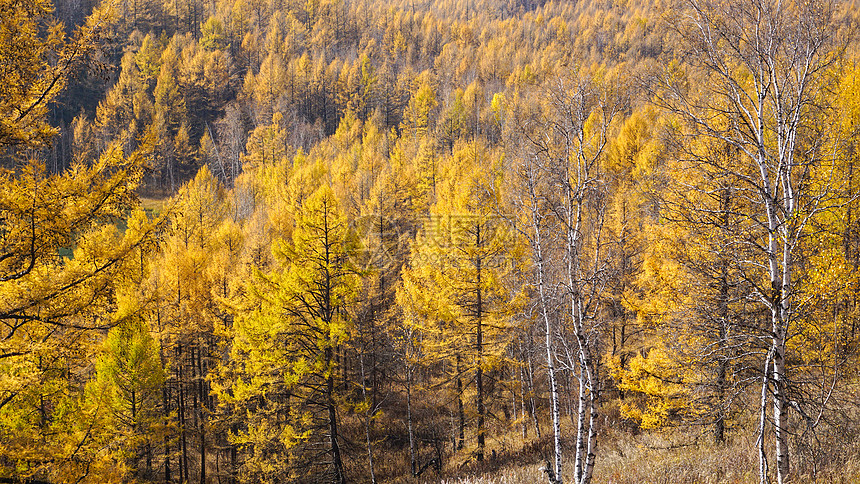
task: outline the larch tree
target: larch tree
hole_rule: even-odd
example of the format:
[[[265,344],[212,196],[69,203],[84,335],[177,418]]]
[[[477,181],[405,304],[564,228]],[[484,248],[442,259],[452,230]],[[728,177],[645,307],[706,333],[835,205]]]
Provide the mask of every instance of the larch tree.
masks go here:
[[[162,186],[166,182],[171,191],[175,190],[178,183],[181,168],[178,164],[177,149],[175,141],[176,134],[187,115],[187,107],[185,98],[180,91],[178,82],[181,61],[179,49],[179,41],[175,36],[163,50],[160,62],[160,68],[153,93],[154,98],[153,113],[150,128],[154,132],[161,142],[158,146],[157,154],[159,155],[162,172]]]
[[[603,165],[608,181],[606,216],[606,239],[611,242],[611,262],[607,277],[607,303],[603,311],[608,320],[608,327],[603,329],[607,358],[613,368],[626,368],[629,358],[643,345],[641,325],[637,324],[633,302],[640,290],[635,280],[641,271],[642,254],[649,245],[647,238],[653,225],[654,209],[649,203],[662,188],[654,180],[659,180],[657,166],[662,155],[658,134],[661,125],[654,109],[633,111],[620,125],[607,147]],[[625,398],[624,390],[617,387],[619,400]]]
[[[623,411],[638,420],[644,429],[692,422],[711,426],[715,441],[723,444],[733,415],[738,410],[737,397],[758,382],[759,364],[751,355],[763,350],[755,337],[762,320],[748,297],[751,290],[739,271],[737,262],[747,256],[743,218],[749,208],[730,171],[738,168],[735,153],[723,143],[704,137],[696,140],[698,160],[709,159],[708,163],[670,160],[661,168],[662,176],[669,180],[659,192],[660,222],[650,224],[643,235],[647,243],[642,258],[641,269],[635,280],[637,294],[630,298],[629,306],[637,311],[637,325],[649,335],[641,341],[645,348],[632,358],[626,368],[622,364],[613,369],[619,379],[619,388],[634,397],[624,402]]]
[[[505,220],[495,213],[501,202],[495,197],[500,169],[485,159],[476,162],[475,158],[492,158],[492,154],[479,144],[468,144],[457,150],[446,171],[439,193],[439,199],[432,209],[413,252],[408,273],[404,275],[404,290],[423,292],[410,299],[429,303],[422,311],[431,322],[424,337],[425,353],[451,365],[454,371],[453,380],[457,382],[458,402],[463,396],[463,379],[474,381],[474,407],[477,449],[473,452],[478,461],[484,460],[485,453],[489,399],[488,384],[501,385],[497,380],[505,362],[509,340],[511,316],[517,293],[511,288],[509,279],[518,258],[516,245],[512,244]],[[439,330],[438,335],[433,332],[434,321]]]
[[[405,166],[394,167],[383,158],[382,152],[384,137],[372,123],[366,121],[363,132],[359,130],[349,155],[355,158],[355,172],[351,181],[339,188],[347,194],[346,201],[356,205],[357,214],[351,222],[361,243],[361,250],[355,263],[364,273],[362,296],[355,315],[354,350],[358,352],[359,371],[362,382],[362,408],[364,412],[368,460],[372,482],[375,478],[373,444],[385,430],[375,423],[386,410],[386,401],[391,399],[391,390],[386,379],[400,375],[402,365],[406,373],[407,391],[410,392],[410,359],[404,354],[403,361],[391,354],[408,353],[410,334],[400,318],[401,313],[395,303],[396,287],[406,260],[408,231],[412,225],[413,219],[407,191],[410,183],[403,173]],[[391,341],[402,334],[404,345],[393,347]]]
[[[116,144],[88,167],[78,164],[61,174],[46,175],[40,162],[31,161],[16,174],[7,170],[1,177],[3,225],[0,290],[4,296],[0,316],[3,332],[0,354],[0,430],[5,444],[2,451],[13,466],[2,471],[20,479],[35,475],[49,476],[62,471],[40,456],[47,452],[56,436],[49,427],[65,425],[74,413],[53,411],[61,401],[75,398],[80,389],[75,382],[84,378],[89,353],[103,331],[115,323],[103,315],[116,306],[115,279],[124,269],[137,248],[152,236],[154,225],[148,222],[144,229],[121,235],[111,223],[122,219],[134,199],[131,189],[140,178],[145,155],[139,152],[126,159]],[[86,444],[91,434],[85,433],[80,443]]]
[[[274,482],[283,477],[285,469],[293,479],[324,478],[337,483],[346,482],[339,413],[344,400],[341,390],[346,382],[338,381],[338,357],[349,340],[351,328],[350,304],[356,299],[360,279],[352,261],[357,249],[356,241],[331,189],[324,185],[303,202],[291,240],[278,242],[273,250],[280,267],[259,274],[252,288],[252,311],[238,315],[232,347],[232,357],[239,368],[238,379],[232,389],[232,395],[223,395],[226,401],[247,412],[248,419],[234,439],[245,452],[240,478],[260,482]]]
[[[152,336],[146,323],[137,314],[129,314],[126,319],[110,330],[104,344],[103,352],[96,364],[97,374],[88,391],[92,393],[94,400],[103,399],[103,409],[107,415],[106,430],[115,432],[113,438],[121,456],[125,458],[133,475],[145,479],[154,478],[153,447],[159,445],[168,431],[167,418],[159,408],[166,374],[162,365],[158,343]]]
[[[4,0],[0,5],[0,76],[3,82],[0,86],[0,146],[5,148],[14,146],[25,147],[45,146],[57,133],[57,129],[46,122],[46,117],[51,105],[66,87],[69,81],[85,63],[96,46],[96,41],[107,26],[110,20],[109,9],[97,7],[71,37],[67,39],[64,26],[53,18],[53,4],[47,0],[34,0],[22,1]]]
[[[205,481],[207,454],[207,420],[213,408],[207,377],[214,364],[217,343],[216,328],[223,325],[223,309],[217,298],[224,292],[216,289],[224,284],[223,277],[213,265],[219,260],[216,256],[219,245],[217,237],[225,217],[226,207],[224,191],[208,168],[204,166],[195,178],[185,185],[169,205],[169,228],[162,233],[160,253],[150,258],[150,274],[142,289],[145,300],[152,301],[153,310],[149,311],[150,324],[159,339],[161,356],[166,366],[170,362],[166,386],[162,395],[162,407],[166,417],[174,408],[178,432],[179,470],[184,479],[189,479],[193,472],[191,461],[194,455],[199,456],[199,478]],[[169,444],[165,444],[165,459],[170,459]]]
[[[82,160],[61,173],[47,174],[44,163],[17,155],[47,145],[58,131],[47,121],[48,110],[72,78],[87,61],[109,17],[107,9],[97,8],[68,39],[63,26],[53,19],[50,1],[0,3],[0,49],[2,85],[0,89],[0,144],[14,163],[7,164],[0,176],[0,221],[0,291],[3,295],[0,322],[3,334],[0,346],[0,439],[5,443],[0,450],[0,471],[5,479],[40,479],[77,480],[100,474],[105,481],[117,479],[90,459],[96,439],[91,431],[98,413],[82,410],[80,383],[85,379],[87,362],[101,331],[114,323],[102,315],[115,305],[112,278],[122,271],[128,256],[152,233],[152,227],[122,236],[112,227],[135,201],[133,189],[139,181],[152,143],[144,140],[140,150],[125,156],[119,142],[109,144],[97,160]]]

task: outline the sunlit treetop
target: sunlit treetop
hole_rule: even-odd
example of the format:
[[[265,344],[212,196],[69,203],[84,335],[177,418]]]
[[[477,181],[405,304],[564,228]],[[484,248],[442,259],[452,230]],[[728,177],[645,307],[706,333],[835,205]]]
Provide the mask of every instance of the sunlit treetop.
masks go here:
[[[63,89],[80,64],[92,50],[109,14],[106,8],[97,7],[91,16],[69,39],[66,35],[63,24],[53,18],[53,4],[48,0],[0,0],[0,97],[0,146],[36,147],[45,145],[58,131],[44,119],[51,103]]]

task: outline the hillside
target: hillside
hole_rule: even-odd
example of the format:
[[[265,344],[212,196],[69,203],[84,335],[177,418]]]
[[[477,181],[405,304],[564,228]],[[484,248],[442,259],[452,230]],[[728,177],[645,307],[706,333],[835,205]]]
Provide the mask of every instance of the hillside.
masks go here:
[[[261,482],[637,483],[642,482],[851,482],[859,479],[860,209],[857,7],[844,1],[599,1],[139,0],[0,0],[0,444],[0,482]]]

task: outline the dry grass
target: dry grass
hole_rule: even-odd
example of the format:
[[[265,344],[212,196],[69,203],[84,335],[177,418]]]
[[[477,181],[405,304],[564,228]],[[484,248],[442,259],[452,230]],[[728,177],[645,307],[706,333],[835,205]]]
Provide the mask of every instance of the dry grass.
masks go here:
[[[155,214],[160,213],[163,208],[166,199],[162,198],[155,198],[139,197],[142,209],[148,213]]]
[[[757,455],[753,443],[740,439],[725,445],[684,443],[690,436],[676,436],[677,439],[669,439],[655,433],[642,435],[634,438],[617,435],[617,439],[604,444],[604,448],[595,470],[595,481],[617,484],[638,483],[695,484],[738,483],[757,481]]]
[[[685,484],[758,483],[758,458],[754,438],[735,437],[725,444],[703,443],[701,438],[698,443],[693,433],[681,431],[668,431],[645,433],[635,436],[625,431],[607,429],[601,434],[600,449],[593,482],[615,484]],[[529,484],[546,482],[541,453],[524,451],[517,458],[503,461],[490,468],[461,467],[459,473],[449,466],[446,475],[459,475],[459,477],[437,477],[423,479],[419,482],[436,482],[444,484]],[[853,442],[839,451],[845,458],[826,467],[815,470],[814,475],[807,470],[793,476],[792,482],[815,483],[860,483],[860,442]],[[569,452],[565,455],[564,474],[569,482],[573,472],[573,463]],[[528,463],[522,461],[527,457],[533,461]]]

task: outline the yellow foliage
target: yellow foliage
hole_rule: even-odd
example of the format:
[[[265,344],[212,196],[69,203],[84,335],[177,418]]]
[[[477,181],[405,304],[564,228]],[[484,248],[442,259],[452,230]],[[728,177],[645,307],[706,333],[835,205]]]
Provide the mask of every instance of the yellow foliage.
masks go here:
[[[696,417],[697,409],[691,395],[691,384],[694,380],[689,379],[689,370],[679,366],[677,356],[670,355],[666,347],[653,347],[644,355],[638,354],[629,361],[627,368],[621,368],[617,359],[610,359],[606,362],[612,375],[618,382],[618,389],[635,393],[633,397],[622,402],[621,409],[623,415],[636,421],[645,429],[665,427],[677,424],[681,418]]]

